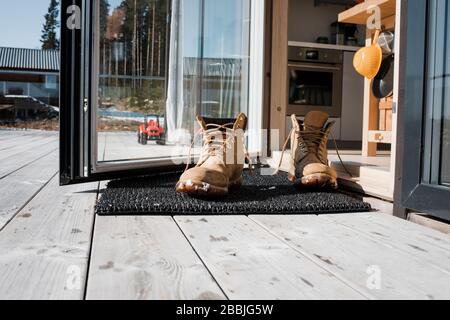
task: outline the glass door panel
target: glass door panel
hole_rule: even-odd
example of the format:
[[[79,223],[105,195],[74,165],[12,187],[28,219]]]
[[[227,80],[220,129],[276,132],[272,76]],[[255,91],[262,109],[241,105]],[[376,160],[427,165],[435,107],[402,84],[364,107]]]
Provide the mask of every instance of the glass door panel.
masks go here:
[[[450,124],[450,84],[449,80],[450,70],[450,31],[449,18],[450,6],[446,1],[434,0],[429,2],[429,10],[427,56],[426,101],[425,105],[424,132],[424,154],[423,181],[426,183],[448,185],[450,184],[450,138],[449,134]]]
[[[332,107],[333,72],[310,71],[306,71],[298,69],[290,69],[289,98],[289,105],[302,105]]]
[[[98,95],[96,111],[97,147],[97,158],[99,162],[138,160],[171,156],[171,147],[166,145],[166,131],[165,110],[167,81],[166,76],[169,26],[167,22],[169,11],[169,0],[164,0],[99,0],[99,25],[97,78],[96,82]]]
[[[441,116],[442,118],[442,128],[441,151],[441,170],[440,175],[441,183],[450,187],[450,6],[447,1],[446,15],[446,24],[445,47],[443,56],[445,68],[445,70],[442,76],[444,89],[443,108]]]
[[[248,113],[248,92],[250,40],[250,0],[205,0],[204,5],[203,41],[201,53],[203,62],[202,69],[202,99],[201,113],[210,117],[216,117],[231,118],[240,112]]]
[[[404,60],[402,61],[405,72],[403,76],[404,90],[401,94],[403,103],[398,107],[402,109],[402,119],[400,123],[403,133],[402,144],[399,148],[401,155],[398,160],[398,167],[402,170],[401,184],[395,186],[401,188],[394,203],[399,210],[398,214],[404,217],[409,210],[426,213],[450,221],[449,201],[450,197],[450,139],[449,135],[450,119],[450,2],[442,0],[409,0],[407,5],[403,10],[402,16],[407,18],[402,36],[409,39],[403,49]]]
[[[441,164],[442,162],[441,177],[441,183],[450,186],[450,103],[445,104],[444,116],[443,121],[444,121],[443,125],[442,146],[442,157]],[[447,90],[450,90],[450,86],[447,85]]]
[[[97,5],[96,44],[94,83],[94,121],[93,168],[94,172],[122,170],[128,166],[159,166],[163,164],[179,164],[182,159],[186,159],[191,141],[195,132],[196,115],[231,118],[240,112],[249,112],[248,103],[250,47],[251,0],[98,0]]]
[[[264,38],[264,0],[61,0],[63,22],[61,32],[61,125],[60,170],[61,184],[66,184],[128,176],[155,171],[179,169],[186,160],[196,127],[196,115],[211,117],[233,117],[240,111],[248,113],[250,120],[250,128],[261,130],[263,102],[256,98],[262,96],[264,42],[252,40]],[[255,136],[251,140],[257,151],[261,149]],[[259,103],[249,103],[250,99]]]

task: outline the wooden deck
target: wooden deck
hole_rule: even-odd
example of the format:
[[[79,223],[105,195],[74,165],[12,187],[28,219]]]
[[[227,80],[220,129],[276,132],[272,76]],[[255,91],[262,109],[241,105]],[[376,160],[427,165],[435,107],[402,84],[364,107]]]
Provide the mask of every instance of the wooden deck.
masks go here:
[[[58,186],[58,136],[54,133],[0,131],[0,299],[399,299],[450,299],[450,236],[388,215],[389,204],[380,212],[356,214],[285,216],[199,216],[154,217],[150,216],[96,217],[92,209],[105,183],[93,183],[64,187]]]

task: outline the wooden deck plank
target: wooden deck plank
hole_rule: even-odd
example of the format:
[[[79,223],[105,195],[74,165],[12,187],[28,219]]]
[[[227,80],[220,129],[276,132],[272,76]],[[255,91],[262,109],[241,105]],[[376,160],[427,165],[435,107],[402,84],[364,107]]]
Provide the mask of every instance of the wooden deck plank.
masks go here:
[[[22,135],[24,136],[10,136],[7,138],[3,136],[4,139],[0,140],[0,150],[3,154],[3,151],[8,150],[12,150],[10,149],[16,148],[26,143],[33,143],[37,141],[37,137],[28,136]]]
[[[55,151],[41,159],[23,168],[1,180],[0,187],[0,231],[3,227],[38,191],[58,172],[58,153]]]
[[[19,153],[10,154],[6,151],[7,156],[0,160],[0,179],[2,179],[8,175],[29,164],[45,156],[58,149],[58,142],[57,138],[51,137],[46,140],[38,145],[33,145],[33,147],[25,148]]]
[[[8,140],[12,138],[21,137],[21,136],[30,135],[31,133],[30,131],[20,130],[10,130],[0,129],[0,141],[3,141]]]
[[[380,226],[388,230],[387,232],[401,236],[403,238],[413,239],[413,241],[422,241],[448,251],[450,250],[450,235],[439,232],[430,228],[395,217],[382,214],[350,214],[356,216],[356,219],[351,221],[359,221],[360,219],[364,219],[366,225],[373,225],[373,227]]]
[[[15,159],[19,155],[21,155],[26,152],[32,150],[36,151],[43,146],[50,143],[54,143],[58,141],[57,136],[40,136],[36,137],[32,137],[28,138],[33,141],[20,141],[13,147],[9,149],[4,150],[0,152],[0,162],[8,161],[8,159]],[[4,144],[0,144],[1,147]]]
[[[4,156],[4,151],[12,152],[16,152],[16,150],[22,150],[23,146],[27,146],[29,147],[35,145],[40,141],[46,138],[51,138],[58,139],[58,134],[56,133],[37,132],[33,134],[32,133],[21,135],[10,135],[6,138],[1,140],[0,141],[0,157]]]
[[[26,136],[12,137],[5,141],[0,141],[0,160],[2,161],[8,158],[13,155],[16,155],[28,150],[37,149],[41,146],[54,141],[58,141],[58,135],[54,134],[53,135],[43,134],[38,134],[34,136]]]
[[[319,266],[275,237],[253,221],[243,216],[208,216],[204,217],[175,217],[177,222],[205,264],[229,298],[234,299],[365,299],[365,297],[353,289],[329,272]]]
[[[442,236],[439,232],[421,227],[419,228],[414,224],[410,222],[404,224],[403,221],[395,217],[380,217],[379,214],[361,215],[352,214],[350,215],[343,215],[327,216],[333,223],[343,225],[359,232],[363,233],[377,241],[383,242],[388,245],[419,258],[425,263],[426,262],[432,265],[438,266],[444,270],[450,275],[450,245],[442,245],[450,239],[445,239],[445,235]]]
[[[91,261],[87,289],[87,299],[142,300],[152,300],[156,299],[171,300],[186,299],[190,300],[219,299],[226,299],[220,289],[191,247],[179,228],[171,217],[132,216],[112,217],[98,216],[96,219]]]
[[[0,233],[0,299],[82,299],[84,294],[85,278],[92,231],[93,215],[93,207],[97,197],[98,183],[92,183],[74,186],[60,187],[56,176]]]
[[[306,216],[252,216],[251,218],[260,223],[290,246],[314,259],[320,260],[327,268],[351,281],[361,289],[368,292],[379,299],[450,299],[450,275],[439,268],[435,268],[426,264],[423,260],[403,252],[388,244],[374,239],[352,229],[333,222],[327,216],[304,215]]]
[[[5,164],[13,169],[0,183],[0,299],[82,299],[86,294],[89,299],[203,299],[216,298],[247,299],[285,299],[368,298],[390,299],[399,298],[438,299],[450,297],[450,236],[387,215],[371,213],[317,216],[266,216],[176,217],[176,221],[168,217],[97,217],[91,253],[92,228],[94,223],[93,208],[98,187],[97,183],[59,188],[57,176],[45,184],[57,171],[57,143],[52,150],[44,141],[58,139],[54,133],[0,130],[0,177]],[[381,274],[380,290],[371,290],[366,283],[377,267]],[[88,270],[87,264],[90,252],[91,262]],[[17,141],[22,147],[14,146]]]

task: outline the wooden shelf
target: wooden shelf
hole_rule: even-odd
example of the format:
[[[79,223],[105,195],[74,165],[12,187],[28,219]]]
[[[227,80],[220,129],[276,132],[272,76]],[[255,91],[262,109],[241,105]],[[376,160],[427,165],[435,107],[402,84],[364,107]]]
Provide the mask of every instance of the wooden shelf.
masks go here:
[[[376,6],[380,7],[381,11],[381,19],[384,20],[390,17],[395,15],[396,7],[396,0],[366,0],[366,1],[351,8],[339,14],[338,20],[343,23],[360,24],[365,25],[370,14],[366,11],[372,6]]]
[[[370,130],[368,133],[368,141],[374,143],[380,143],[391,144],[392,142],[392,132],[390,131]]]

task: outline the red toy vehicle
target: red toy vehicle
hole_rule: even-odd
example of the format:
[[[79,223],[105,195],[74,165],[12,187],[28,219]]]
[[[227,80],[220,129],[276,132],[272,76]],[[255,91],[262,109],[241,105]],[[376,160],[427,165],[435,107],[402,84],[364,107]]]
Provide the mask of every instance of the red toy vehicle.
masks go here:
[[[165,145],[166,141],[165,140],[165,133],[164,124],[161,117],[158,115],[146,115],[145,119],[143,124],[139,126],[138,137],[138,143],[143,144],[141,145],[146,145],[148,141],[156,141],[157,144],[161,145]]]

